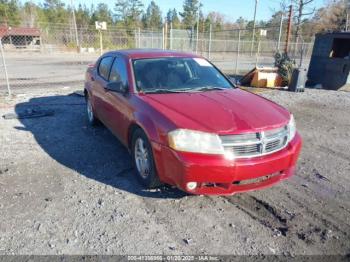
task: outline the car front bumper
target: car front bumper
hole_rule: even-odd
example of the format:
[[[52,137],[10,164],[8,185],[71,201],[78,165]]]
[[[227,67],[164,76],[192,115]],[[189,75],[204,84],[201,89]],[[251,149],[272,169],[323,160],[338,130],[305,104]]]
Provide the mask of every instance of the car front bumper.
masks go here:
[[[166,146],[153,144],[155,158],[158,174],[162,182],[174,185],[187,192],[193,194],[216,195],[231,195],[236,193],[249,191],[266,188],[293,175],[295,170],[296,164],[301,148],[302,140],[298,132],[293,140],[284,149],[268,155],[246,159],[227,160],[223,156],[198,154],[194,153],[178,152]],[[186,187],[188,182],[196,182],[197,186],[194,190],[190,190]]]

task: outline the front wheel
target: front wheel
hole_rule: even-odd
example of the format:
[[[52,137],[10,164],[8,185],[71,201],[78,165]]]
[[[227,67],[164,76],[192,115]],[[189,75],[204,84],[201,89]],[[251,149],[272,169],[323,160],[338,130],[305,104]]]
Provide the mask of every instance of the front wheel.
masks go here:
[[[160,186],[161,184],[157,175],[154,160],[151,146],[149,141],[145,133],[141,129],[137,129],[134,133],[132,137],[132,158],[138,180],[147,188],[154,188]]]

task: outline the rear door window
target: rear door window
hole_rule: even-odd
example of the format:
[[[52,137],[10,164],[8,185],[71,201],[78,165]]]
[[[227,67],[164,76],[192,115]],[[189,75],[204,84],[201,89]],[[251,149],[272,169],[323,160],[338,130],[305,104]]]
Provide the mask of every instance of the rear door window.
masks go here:
[[[108,80],[109,76],[110,69],[113,61],[113,57],[105,57],[103,58],[102,58],[99,64],[98,71],[98,73],[103,79]]]

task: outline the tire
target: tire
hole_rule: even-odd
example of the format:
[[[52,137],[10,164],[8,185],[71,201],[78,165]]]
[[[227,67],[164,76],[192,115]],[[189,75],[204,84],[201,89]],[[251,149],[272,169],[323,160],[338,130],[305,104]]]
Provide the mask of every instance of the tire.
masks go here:
[[[134,131],[132,138],[132,149],[131,147],[133,166],[134,164],[135,171],[137,178],[140,182],[144,186],[149,189],[158,187],[162,185],[157,174],[151,145],[145,133],[140,129]]]
[[[86,109],[87,119],[90,126],[97,126],[99,123],[99,121],[95,115],[93,109],[89,96],[86,96]]]

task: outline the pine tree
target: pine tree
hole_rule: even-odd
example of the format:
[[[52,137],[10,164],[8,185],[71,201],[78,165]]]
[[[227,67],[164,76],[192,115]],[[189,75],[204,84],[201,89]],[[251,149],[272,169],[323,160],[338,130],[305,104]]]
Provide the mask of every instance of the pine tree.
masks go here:
[[[185,27],[185,28],[190,29],[194,26],[195,26],[197,18],[199,6],[199,1],[197,0],[185,0],[183,6],[183,12],[179,15],[183,18],[182,21]]]
[[[60,0],[45,0],[43,6],[44,6],[43,11],[43,12],[46,17],[48,22],[53,23],[67,24],[69,21],[70,16],[70,12],[69,10],[65,8],[65,4]]]
[[[177,10],[174,8],[172,11],[172,20],[173,28],[176,28],[177,29],[181,27],[181,22],[178,15]]]
[[[151,1],[151,2],[147,8],[146,12],[143,16],[142,20],[145,28],[152,28],[156,29],[161,28],[162,24],[162,14],[159,6],[153,1]]]
[[[34,27],[37,25],[38,15],[39,17],[38,10],[39,9],[37,5],[31,2],[26,2],[23,7],[22,11],[21,12],[22,21],[21,24],[26,27]]]
[[[6,24],[9,26],[17,26],[20,24],[21,20],[20,15],[20,11],[19,2],[16,0],[1,0],[0,3],[0,23]]]
[[[79,28],[83,28],[88,26],[90,22],[90,15],[89,11],[85,5],[84,6],[80,4],[79,4],[78,8],[75,13],[77,26]]]
[[[115,15],[118,21],[123,23],[126,27],[130,29],[134,27],[139,26],[140,22],[141,15],[143,11],[143,5],[141,1],[142,0],[117,0],[117,2],[115,5]]]
[[[107,4],[103,3],[99,3],[97,6],[97,8],[93,10],[91,18],[91,24],[95,24],[95,20],[96,21],[106,22],[108,26],[113,24],[113,20],[112,13]]]
[[[181,27],[181,22],[178,16],[177,10],[175,8],[173,9],[169,9],[167,13],[166,19],[169,24],[172,23],[173,28],[177,29]]]

